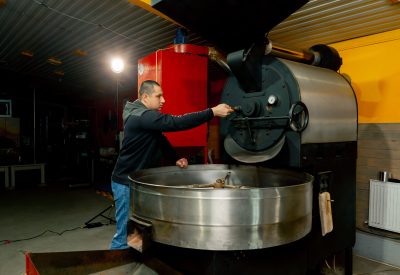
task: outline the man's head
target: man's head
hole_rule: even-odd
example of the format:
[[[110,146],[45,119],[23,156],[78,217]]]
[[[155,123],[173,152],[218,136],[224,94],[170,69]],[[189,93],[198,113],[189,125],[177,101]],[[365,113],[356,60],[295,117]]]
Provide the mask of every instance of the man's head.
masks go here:
[[[162,107],[165,102],[165,99],[164,99],[162,90],[159,83],[155,81],[151,80],[146,80],[142,82],[142,83],[139,90],[139,97],[141,101],[148,109],[155,110],[161,110]]]

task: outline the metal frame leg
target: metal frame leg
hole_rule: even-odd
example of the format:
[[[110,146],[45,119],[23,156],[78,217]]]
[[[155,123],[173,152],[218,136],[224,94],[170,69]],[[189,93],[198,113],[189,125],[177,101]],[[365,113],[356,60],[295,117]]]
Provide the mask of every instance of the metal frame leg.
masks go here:
[[[345,275],[352,275],[353,265],[353,258],[352,247],[345,249]]]

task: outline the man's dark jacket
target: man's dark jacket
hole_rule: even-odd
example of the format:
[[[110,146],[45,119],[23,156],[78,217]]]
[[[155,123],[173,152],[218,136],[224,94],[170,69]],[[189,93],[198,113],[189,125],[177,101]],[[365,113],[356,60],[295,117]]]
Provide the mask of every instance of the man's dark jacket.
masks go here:
[[[212,119],[214,115],[210,108],[203,111],[191,113],[179,116],[163,114],[156,110],[150,110],[139,100],[132,102],[127,102],[123,110],[124,136],[121,148],[112,176],[112,181],[122,184],[129,185],[130,181],[128,175],[135,171],[156,166],[160,163],[161,158],[164,157],[174,162],[180,158],[162,132],[171,132],[190,129],[200,125]]]

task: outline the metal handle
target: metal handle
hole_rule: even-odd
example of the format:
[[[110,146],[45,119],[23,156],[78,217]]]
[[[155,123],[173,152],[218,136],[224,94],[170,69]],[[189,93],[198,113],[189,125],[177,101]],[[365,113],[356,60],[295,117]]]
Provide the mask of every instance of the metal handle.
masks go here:
[[[301,132],[307,127],[309,120],[309,114],[308,109],[304,103],[300,101],[298,101],[292,105],[289,111],[289,125],[292,130],[296,132]],[[300,108],[300,110],[296,112],[296,108]],[[301,116],[303,113],[303,118],[301,121]]]

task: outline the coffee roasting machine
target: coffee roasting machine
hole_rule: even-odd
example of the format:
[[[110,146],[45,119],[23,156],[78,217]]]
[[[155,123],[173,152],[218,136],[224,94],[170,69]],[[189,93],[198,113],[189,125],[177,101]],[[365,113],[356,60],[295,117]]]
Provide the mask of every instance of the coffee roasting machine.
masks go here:
[[[355,242],[355,179],[357,148],[357,106],[353,90],[347,80],[337,72],[343,62],[335,49],[324,45],[317,45],[302,53],[275,46],[265,36],[271,29],[305,4],[307,0],[244,1],[153,0],[153,7],[193,31],[199,33],[227,54],[226,66],[229,76],[223,91],[221,101],[235,107],[235,112],[226,119],[221,120],[220,135],[224,150],[224,165],[193,165],[185,169],[170,167],[142,170],[132,174],[132,215],[127,232],[140,232],[143,238],[142,253],[156,258],[179,272],[188,274],[319,274],[324,261],[334,256],[343,259],[346,274],[352,274],[352,248]],[[332,211],[333,231],[322,234],[319,201],[320,193],[329,192]]]

